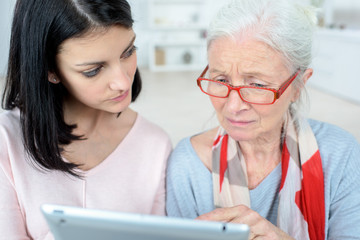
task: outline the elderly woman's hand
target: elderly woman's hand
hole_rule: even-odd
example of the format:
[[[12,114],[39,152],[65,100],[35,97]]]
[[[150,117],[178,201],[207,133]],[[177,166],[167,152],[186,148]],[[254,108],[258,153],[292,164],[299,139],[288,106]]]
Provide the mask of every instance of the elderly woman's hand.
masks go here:
[[[250,228],[250,239],[294,239],[288,235],[280,229],[264,218],[259,215],[258,213],[243,205],[238,205],[238,206],[227,208],[219,208],[207,213],[200,216],[195,219],[200,220],[215,221],[236,223],[247,224]]]

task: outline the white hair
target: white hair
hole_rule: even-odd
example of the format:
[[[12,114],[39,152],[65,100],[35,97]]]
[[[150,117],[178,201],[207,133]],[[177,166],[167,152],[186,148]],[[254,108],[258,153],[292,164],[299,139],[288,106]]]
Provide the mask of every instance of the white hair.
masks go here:
[[[303,88],[303,83],[299,80],[302,75],[303,71],[309,67],[312,61],[312,50],[313,34],[315,30],[317,21],[315,8],[310,6],[303,6],[298,4],[293,0],[233,0],[222,7],[210,24],[208,36],[208,49],[214,40],[224,37],[229,37],[235,39],[240,39],[243,37],[251,37],[266,44],[283,56],[284,62],[287,68],[291,71],[302,70],[300,75],[294,83],[296,88]],[[294,115],[298,115],[299,111],[304,107],[301,98],[307,97],[303,95],[296,103],[292,104],[290,109]]]

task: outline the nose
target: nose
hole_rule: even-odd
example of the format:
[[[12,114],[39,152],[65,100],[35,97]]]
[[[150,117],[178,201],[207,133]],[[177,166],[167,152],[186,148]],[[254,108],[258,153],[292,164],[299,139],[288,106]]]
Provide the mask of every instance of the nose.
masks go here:
[[[127,69],[122,66],[118,66],[112,70],[111,73],[109,84],[110,89],[118,91],[124,90],[128,90],[130,88],[131,80],[126,70]]]
[[[241,99],[239,90],[231,90],[227,99],[226,105],[229,111],[233,113],[236,113],[242,110],[245,110],[250,108],[250,107],[249,103],[245,102]]]

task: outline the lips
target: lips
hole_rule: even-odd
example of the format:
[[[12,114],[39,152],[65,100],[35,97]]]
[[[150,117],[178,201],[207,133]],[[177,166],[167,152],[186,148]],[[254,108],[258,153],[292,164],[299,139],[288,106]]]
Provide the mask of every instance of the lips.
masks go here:
[[[232,125],[237,126],[247,126],[255,122],[256,121],[250,120],[236,120],[228,118],[227,117],[227,121]]]
[[[125,99],[128,95],[129,94],[129,90],[124,93],[123,94],[111,99],[111,101],[121,101]]]

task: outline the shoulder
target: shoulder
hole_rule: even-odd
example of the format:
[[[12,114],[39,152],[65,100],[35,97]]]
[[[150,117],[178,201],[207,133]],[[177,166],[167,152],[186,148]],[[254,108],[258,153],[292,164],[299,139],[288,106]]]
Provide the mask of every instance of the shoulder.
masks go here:
[[[183,168],[193,161],[194,159],[198,158],[196,153],[190,141],[191,137],[187,137],[183,139],[182,139],[176,146],[172,152],[169,159],[169,170],[172,166],[175,169],[180,167]]]
[[[328,229],[328,239],[341,239],[359,236],[358,229],[353,227],[359,222],[360,218],[359,212],[360,208],[360,146],[357,140],[351,134],[340,128],[331,124],[326,123],[313,120],[309,120],[310,125],[316,137],[321,157],[324,176],[324,185],[325,205]]]
[[[138,149],[136,155],[141,155],[148,158],[150,156],[155,159],[162,159],[167,160],[172,150],[172,144],[170,139],[168,135],[162,128],[146,119],[140,115],[138,113],[135,122],[126,139],[126,145],[128,148],[128,150]]]
[[[0,127],[5,128],[12,127],[18,125],[19,125],[20,121],[20,111],[17,109],[13,109],[15,110],[7,110],[0,113]]]
[[[179,142],[174,149],[170,155],[168,162],[167,173],[167,178],[168,186],[174,188],[174,185],[180,188],[184,188],[186,186],[190,186],[197,185],[201,183],[206,185],[206,181],[201,181],[207,178],[210,173],[197,154],[191,143],[191,137],[186,137]]]
[[[192,137],[191,139],[191,143],[195,151],[201,160],[207,168],[211,170],[212,162],[212,148],[214,140],[218,130],[218,127],[212,129]]]
[[[18,109],[14,109],[16,110],[6,111],[0,113],[0,136],[1,138],[5,138],[8,140],[3,140],[0,142],[6,141],[10,141],[17,140],[21,139],[20,135],[21,135],[20,117],[20,113]]]
[[[18,109],[14,109],[16,110],[6,111],[0,113],[0,170],[1,168],[9,173],[13,170],[10,170],[15,167],[15,164],[11,162],[10,156],[19,156],[23,157],[21,154],[25,151],[23,146],[21,129],[20,124],[20,113]]]
[[[316,138],[319,147],[320,153],[328,155],[330,154],[334,156],[338,155],[343,157],[347,155],[346,153],[354,149],[359,149],[359,144],[357,140],[351,134],[339,127],[328,123],[323,122],[310,119],[308,121]]]
[[[187,137],[183,139],[176,145],[176,146],[170,155],[168,165],[168,174],[171,175],[187,175],[195,166],[197,162],[200,162],[199,158],[193,147],[191,143],[191,137]]]
[[[356,141],[354,137],[348,132],[341,128],[335,125],[317,120],[309,119],[308,121],[317,139],[322,140],[327,139],[331,141],[344,140],[352,141]]]
[[[134,134],[138,135],[143,139],[151,139],[154,141],[167,143],[171,143],[169,135],[159,126],[152,122],[148,120],[139,114],[138,113],[135,123],[133,127]]]
[[[341,128],[331,124],[318,121],[314,120],[309,120],[310,125],[316,138],[319,149],[320,154],[322,161],[325,174],[330,178],[341,178],[341,176],[348,175],[354,173],[360,169],[360,145],[356,139],[349,133]],[[360,172],[355,174],[360,176]]]
[[[170,156],[167,169],[166,185],[167,191],[167,202],[166,206],[168,215],[179,217],[194,218],[202,214],[213,210],[212,191],[212,182],[211,173],[199,158],[191,142],[191,137],[187,137],[179,142]]]
[[[190,159],[194,158],[199,159],[203,162],[209,156],[211,156],[211,149],[213,141],[213,139],[216,133],[215,129],[209,130],[199,134],[192,136],[187,137],[181,140],[176,146],[172,154],[172,158],[177,158],[180,156],[181,158],[186,157],[186,159]]]
[[[211,150],[212,144],[213,146],[214,139],[217,133],[218,129],[218,127],[214,128],[199,134],[192,137],[191,138],[191,142],[194,147],[196,151],[207,150]]]
[[[211,160],[211,151],[213,130],[209,130],[200,134],[192,136],[187,137],[183,139],[178,143],[173,151],[170,156],[169,161],[169,171],[172,171],[173,168],[175,172],[179,173],[183,171],[185,174],[191,172],[199,172],[199,170],[208,172],[208,166],[206,161],[209,156]]]

